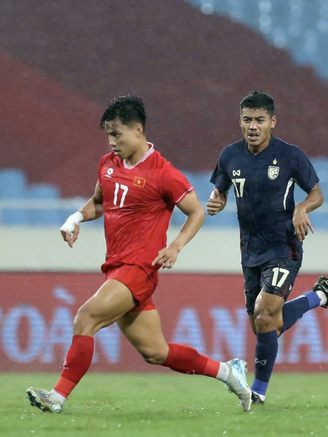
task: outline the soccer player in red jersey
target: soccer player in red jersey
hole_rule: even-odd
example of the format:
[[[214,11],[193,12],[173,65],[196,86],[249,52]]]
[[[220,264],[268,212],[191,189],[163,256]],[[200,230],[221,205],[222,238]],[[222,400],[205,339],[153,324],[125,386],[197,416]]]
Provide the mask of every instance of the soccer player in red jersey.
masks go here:
[[[244,360],[234,359],[224,363],[217,362],[199,353],[189,346],[168,343],[163,336],[159,314],[152,300],[152,295],[157,285],[159,268],[173,268],[180,251],[195,235],[203,223],[205,214],[196,194],[187,179],[155,150],[153,145],[147,142],[145,135],[146,116],[142,100],[137,97],[128,95],[113,100],[103,115],[100,125],[107,135],[112,152],[101,159],[98,171],[98,179],[93,197],[77,212],[69,217],[61,228],[62,237],[72,249],[79,233],[79,222],[97,219],[103,214],[107,247],[106,258],[101,270],[107,275],[104,284],[78,311],[74,321],[74,335],[58,382],[50,392],[42,389],[28,388],[27,394],[32,406],[36,406],[43,411],[61,412],[65,400],[87,371],[92,361],[94,345],[93,337],[97,331],[116,322],[124,335],[148,363],[165,366],[182,373],[206,375],[224,381],[228,390],[238,395],[243,411],[250,410],[251,392],[246,381]],[[166,234],[175,204],[188,216],[178,235],[170,245],[166,245]]]

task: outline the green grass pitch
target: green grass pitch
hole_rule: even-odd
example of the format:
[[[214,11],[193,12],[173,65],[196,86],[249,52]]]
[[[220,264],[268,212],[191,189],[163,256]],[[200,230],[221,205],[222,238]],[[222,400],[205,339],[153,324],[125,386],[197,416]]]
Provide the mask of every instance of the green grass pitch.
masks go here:
[[[266,404],[253,406],[251,413],[243,413],[235,396],[227,392],[221,382],[205,377],[174,374],[156,374],[142,375],[120,374],[89,374],[84,377],[67,402],[63,413],[59,415],[43,413],[36,408],[31,408],[25,396],[26,387],[34,386],[50,389],[57,380],[57,374],[0,374],[1,391],[0,410],[0,436],[8,437],[15,436],[20,437],[31,436],[48,437],[67,436],[71,437],[82,436],[117,436],[128,437],[133,436],[188,437],[227,436],[237,437],[258,436],[264,437],[275,436],[283,437],[294,436],[328,436],[328,374],[274,374],[272,378]],[[252,375],[248,375],[248,381],[252,381]]]

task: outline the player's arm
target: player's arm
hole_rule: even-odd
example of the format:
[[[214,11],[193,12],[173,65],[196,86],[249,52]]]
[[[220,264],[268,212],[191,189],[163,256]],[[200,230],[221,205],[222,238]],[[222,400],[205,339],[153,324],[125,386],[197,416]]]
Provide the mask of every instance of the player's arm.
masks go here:
[[[207,213],[212,216],[213,216],[222,211],[225,207],[227,202],[228,194],[230,188],[232,183],[226,170],[226,165],[223,163],[227,160],[223,157],[227,154],[227,149],[224,149],[221,153],[217,164],[211,176],[210,181],[215,187],[211,193],[209,199],[207,203]]]
[[[185,196],[183,200],[176,206],[188,217],[181,229],[179,234],[169,246],[159,251],[158,255],[153,262],[153,265],[157,264],[161,264],[163,268],[172,268],[176,261],[178,255],[182,248],[193,238],[200,228],[205,220],[205,212],[197,197],[196,193],[193,191]]]
[[[212,216],[215,215],[220,212],[225,208],[227,201],[228,196],[228,192],[222,193],[219,192],[217,188],[214,188],[207,203],[207,213]]]
[[[103,198],[102,189],[98,183],[97,183],[95,188],[95,192],[92,198],[88,200],[84,206],[80,210],[68,217],[68,218],[64,224],[60,229],[61,234],[63,238],[68,244],[72,248],[79,235],[79,223],[82,222],[94,220],[102,216],[103,214]]]
[[[297,237],[300,242],[304,240],[308,233],[308,228],[310,228],[313,234],[315,232],[313,227],[308,217],[308,213],[313,211],[322,205],[324,200],[320,186],[319,187],[318,182],[314,187],[309,193],[305,200],[299,203],[295,208],[293,214],[293,222],[295,233]]]

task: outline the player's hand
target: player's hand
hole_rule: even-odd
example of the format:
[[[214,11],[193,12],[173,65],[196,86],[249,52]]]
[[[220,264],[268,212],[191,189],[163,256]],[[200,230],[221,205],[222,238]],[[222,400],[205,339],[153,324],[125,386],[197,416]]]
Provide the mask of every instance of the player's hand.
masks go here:
[[[295,231],[295,233],[299,241],[302,242],[308,234],[308,229],[309,227],[311,231],[314,235],[315,231],[311,223],[307,213],[305,209],[298,206],[296,206],[294,210],[293,217],[293,224]]]
[[[175,263],[179,252],[177,248],[171,247],[166,247],[158,252],[158,256],[156,257],[152,263],[152,265],[161,264],[163,269],[164,268],[171,269]]]
[[[213,216],[222,211],[226,205],[226,201],[224,200],[217,189],[216,187],[212,192],[210,196],[210,198],[207,203],[207,210],[208,214]]]
[[[65,227],[65,223],[60,229],[61,234],[63,238],[63,240],[67,242],[70,248],[73,248],[73,245],[77,239],[79,234],[79,226],[78,224],[74,224],[73,227],[67,228],[69,227]]]
[[[61,234],[64,240],[68,243],[69,247],[73,248],[73,245],[77,239],[79,234],[79,223],[83,220],[83,216],[81,212],[79,211],[78,211],[67,218],[67,219],[63,225],[60,229]]]

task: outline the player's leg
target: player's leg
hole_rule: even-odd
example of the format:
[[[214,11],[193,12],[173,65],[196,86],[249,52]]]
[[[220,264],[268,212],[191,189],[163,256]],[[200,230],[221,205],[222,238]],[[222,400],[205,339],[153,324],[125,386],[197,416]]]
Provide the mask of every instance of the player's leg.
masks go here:
[[[320,306],[327,308],[328,298],[328,280],[325,276],[320,276],[314,285],[313,290],[303,295],[301,295],[292,300],[286,302],[283,308],[283,325],[281,330],[280,335],[291,327],[308,311],[312,309],[316,308]]]
[[[129,289],[122,283],[113,279],[108,279],[101,287],[79,310],[74,320],[74,334],[73,339],[65,360],[60,378],[52,391],[48,392],[42,389],[30,388],[26,391],[31,403],[44,411],[60,412],[61,408],[67,397],[78,383],[90,367],[93,355],[94,342],[93,337],[96,332],[102,328],[110,325],[135,306],[135,301]]]
[[[255,301],[261,290],[261,269],[257,267],[247,267],[243,266],[244,284],[244,289],[245,303],[246,309],[249,319],[250,324],[255,335],[256,334],[254,313]]]
[[[271,260],[262,266],[261,278],[262,290],[256,300],[254,310],[254,321],[256,334],[257,338],[255,356],[255,378],[251,388],[254,393],[253,400],[257,403],[263,403],[275,362],[278,350],[278,336],[281,332],[283,328],[283,310],[284,304],[291,290],[300,266],[299,262],[289,259]]]
[[[282,297],[269,294],[265,291],[261,291],[256,302],[254,315],[255,323],[255,332],[257,338],[255,352],[255,378],[251,387],[253,394],[253,402],[258,403],[263,403],[278,351],[278,337],[277,330],[281,328],[282,324],[282,310],[284,301]]]
[[[245,362],[238,359],[232,360],[227,363],[221,363],[213,360],[199,353],[193,348],[179,344],[167,343],[162,332],[160,317],[156,309],[147,311],[131,312],[124,315],[117,323],[122,332],[131,343],[149,364],[154,364],[161,365],[182,373],[203,375],[212,377],[225,382],[229,390],[235,393],[240,398],[243,411],[248,411],[250,407],[251,393],[246,381],[245,370]]]
[[[245,290],[245,294],[246,308],[253,331],[257,336],[255,371],[255,380],[252,386],[253,393],[252,397],[253,403],[264,403],[265,395],[278,350],[278,336],[295,324],[297,320],[301,318],[305,312],[320,305],[325,307],[327,302],[328,288],[328,280],[324,277],[320,277],[316,283],[312,291],[306,294],[286,303],[283,307],[281,312],[276,313],[275,319],[271,320],[273,328],[271,332],[257,332],[254,313],[256,299],[261,290],[262,274],[260,269],[256,267],[243,267]],[[290,265],[280,266],[275,263],[268,268],[267,286],[270,287],[272,284],[274,272],[277,274],[274,279],[277,284],[283,280],[280,286],[284,300],[288,297],[297,274],[300,267],[300,263],[296,261],[290,260]],[[287,269],[289,272],[289,278],[284,276]],[[266,295],[262,292],[261,299],[266,299]],[[282,301],[278,299],[278,310]],[[279,271],[281,267],[285,267],[285,270]]]

